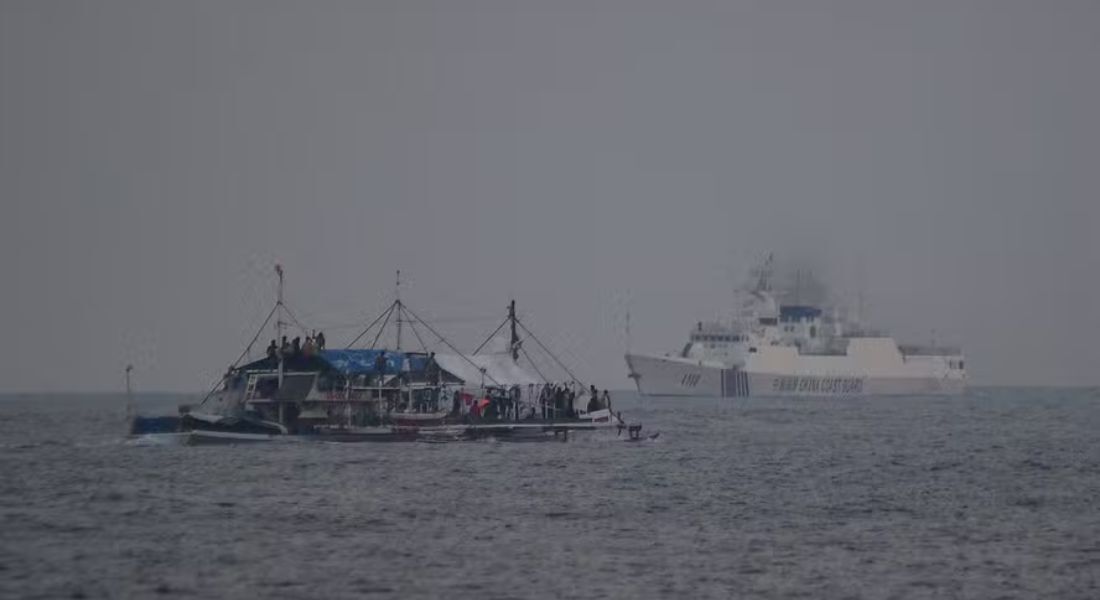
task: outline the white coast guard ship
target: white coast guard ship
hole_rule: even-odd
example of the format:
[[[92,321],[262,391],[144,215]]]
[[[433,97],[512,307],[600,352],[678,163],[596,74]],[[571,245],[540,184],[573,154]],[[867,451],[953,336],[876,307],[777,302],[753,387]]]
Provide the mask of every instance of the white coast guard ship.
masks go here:
[[[891,336],[862,330],[857,321],[842,318],[840,309],[827,310],[805,303],[781,304],[771,286],[772,260],[770,256],[764,264],[754,270],[751,285],[739,291],[737,313],[726,322],[698,322],[691,331],[689,341],[680,353],[673,355],[626,354],[629,373],[642,395],[671,396],[793,396],[922,394],[950,395],[963,393],[967,380],[963,352],[955,348],[898,345]]]

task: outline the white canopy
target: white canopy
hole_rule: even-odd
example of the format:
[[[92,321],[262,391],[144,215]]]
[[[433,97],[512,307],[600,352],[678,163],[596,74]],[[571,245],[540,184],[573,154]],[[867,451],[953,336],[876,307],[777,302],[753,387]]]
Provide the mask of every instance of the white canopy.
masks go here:
[[[467,386],[503,386],[537,384],[543,383],[541,380],[516,364],[509,355],[485,354],[463,356],[455,354],[435,354],[435,360],[440,367],[463,381]]]

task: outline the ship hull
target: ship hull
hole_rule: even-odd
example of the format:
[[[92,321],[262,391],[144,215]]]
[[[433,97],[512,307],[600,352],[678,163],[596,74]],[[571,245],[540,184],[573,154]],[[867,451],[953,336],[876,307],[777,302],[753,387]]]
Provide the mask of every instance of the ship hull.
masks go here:
[[[835,369],[829,373],[807,371],[769,372],[726,367],[720,364],[694,361],[679,358],[628,354],[625,359],[640,394],[652,396],[709,396],[716,397],[821,396],[935,395],[957,395],[965,392],[966,383],[964,378],[947,377],[934,373],[893,373],[871,374],[854,369]]]

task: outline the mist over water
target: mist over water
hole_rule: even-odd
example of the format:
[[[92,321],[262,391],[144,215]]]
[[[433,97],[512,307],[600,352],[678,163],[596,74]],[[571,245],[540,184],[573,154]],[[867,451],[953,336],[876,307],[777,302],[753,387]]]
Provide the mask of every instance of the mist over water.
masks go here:
[[[26,397],[0,399],[0,597],[354,598],[640,598],[661,597],[722,598],[1095,598],[1100,592],[1100,452],[1100,394],[1096,390],[982,388],[962,398],[648,399],[617,392],[614,402],[659,439],[631,445],[604,434],[580,436],[567,443],[339,444],[289,443],[234,447],[177,447],[124,439],[122,399],[102,396]],[[180,397],[145,398],[146,411],[171,411]]]

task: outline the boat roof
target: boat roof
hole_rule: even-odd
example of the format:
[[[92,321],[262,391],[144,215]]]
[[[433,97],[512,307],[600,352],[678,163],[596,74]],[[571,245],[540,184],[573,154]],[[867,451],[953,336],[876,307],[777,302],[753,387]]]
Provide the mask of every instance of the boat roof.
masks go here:
[[[408,359],[410,373],[423,372],[427,365],[428,357],[421,353],[409,353],[380,349],[325,349],[309,355],[302,353],[285,357],[284,370],[305,372],[334,371],[347,375],[374,375],[378,374],[375,364],[378,356],[385,352],[385,364],[382,374],[399,374],[403,360]],[[244,371],[267,370],[276,370],[278,366],[278,358],[266,357],[240,367]]]
[[[384,352],[385,366],[381,373],[386,375],[399,374],[403,360],[408,359],[409,374],[416,377],[425,373],[430,357],[422,353],[409,353],[380,349],[325,349],[310,355],[301,354],[288,356],[284,361],[284,370],[296,372],[318,372],[333,371],[349,376],[365,375],[369,376],[378,375],[375,365],[376,359]],[[484,385],[502,386],[539,384],[543,381],[517,364],[508,354],[481,354],[477,355],[437,354],[434,359],[443,372],[468,385]],[[266,357],[241,367],[241,371],[273,371],[278,369],[278,359]]]
[[[385,354],[385,368],[381,371],[385,374],[395,374],[399,372],[403,361],[408,358],[410,372],[421,372],[426,368],[428,361],[428,356],[421,353],[409,353],[380,349],[353,349],[331,350],[326,349],[319,352],[320,357],[327,362],[336,370],[346,374],[355,375],[373,375],[378,373],[375,367],[376,358],[381,354]]]

